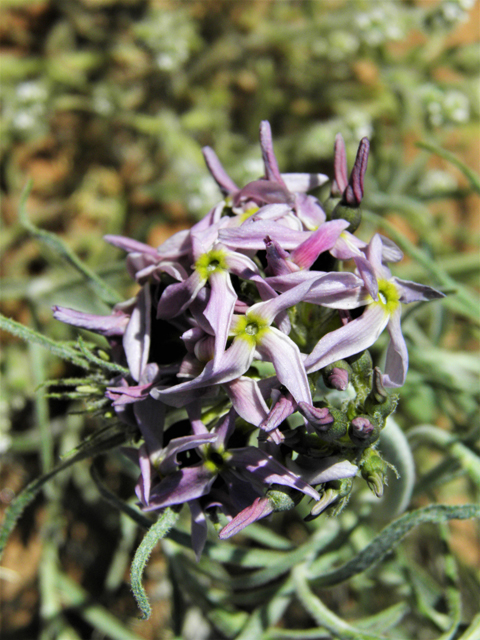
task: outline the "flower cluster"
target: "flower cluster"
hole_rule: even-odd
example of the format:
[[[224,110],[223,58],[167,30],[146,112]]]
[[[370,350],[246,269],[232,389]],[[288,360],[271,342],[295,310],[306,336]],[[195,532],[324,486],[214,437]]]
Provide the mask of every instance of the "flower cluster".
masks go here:
[[[403,385],[409,360],[400,325],[401,304],[443,297],[432,288],[393,277],[386,264],[402,259],[401,251],[389,240],[376,234],[367,245],[353,235],[358,225],[370,144],[363,138],[350,176],[347,171],[345,146],[341,135],[336,137],[334,173],[328,198],[322,203],[307,192],[329,181],[324,174],[281,174],[273,150],[270,124],[263,121],[259,130],[265,176],[240,188],[228,175],[211,148],[204,148],[205,161],[224,199],[189,230],[178,232],[157,249],[121,236],[107,236],[105,240],[127,252],[127,270],[140,286],[135,298],[115,307],[110,316],[96,316],[56,306],[55,318],[107,337],[114,361],[128,367],[129,375],[113,378],[105,392],[120,419],[137,430],[140,444],[125,451],[139,464],[140,474],[136,490],[143,511],[159,511],[187,503],[191,511],[193,548],[199,557],[207,536],[207,516],[216,523],[225,517],[219,535],[223,539],[273,512],[292,508],[305,495],[312,501],[311,518],[328,508],[335,513],[347,502],[355,474],[360,473],[377,495],[381,495],[387,465],[374,447],[385,421],[396,405],[396,396],[386,390]],[[369,349],[386,327],[391,337],[383,372],[373,367]]]

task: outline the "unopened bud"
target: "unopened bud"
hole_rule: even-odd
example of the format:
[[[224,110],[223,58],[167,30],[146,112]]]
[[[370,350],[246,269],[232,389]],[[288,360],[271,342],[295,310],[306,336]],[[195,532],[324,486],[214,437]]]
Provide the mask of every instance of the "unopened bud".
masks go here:
[[[270,489],[266,492],[266,496],[268,499],[270,504],[275,512],[280,511],[285,511],[290,510],[294,508],[296,504],[295,500],[285,491],[281,490]]]
[[[342,200],[342,204],[351,207],[359,207],[363,198],[364,188],[364,178],[367,167],[370,146],[369,141],[366,137],[361,140],[359,145],[353,169],[352,170],[348,184],[343,193]]]
[[[316,407],[305,402],[300,402],[297,407],[299,411],[306,419],[310,425],[314,428],[317,435],[322,441],[331,442],[337,440],[345,435],[347,431],[347,422],[343,413],[339,410],[328,407]]]
[[[398,395],[388,393],[383,385],[382,378],[382,373],[380,369],[376,367],[373,374],[371,391],[365,402],[365,410],[378,421],[385,421],[388,416],[395,410],[398,400]]]
[[[307,521],[313,520],[317,517],[329,507],[332,506],[329,510],[329,515],[338,515],[347,503],[350,496],[353,485],[353,478],[343,478],[345,479],[331,481],[325,485],[325,489],[319,501],[315,503],[310,513],[305,519]]]
[[[348,359],[352,369],[353,374],[351,380],[357,394],[358,401],[363,402],[371,390],[371,381],[373,364],[371,356],[368,350],[367,350]]]
[[[345,361],[341,360],[325,367],[322,372],[324,382],[327,387],[343,391],[347,389],[352,370],[349,364]]]
[[[371,491],[378,497],[382,497],[386,482],[388,465],[387,464],[376,450],[372,448],[367,448],[364,452],[360,464],[360,468],[362,476],[366,481]]]
[[[361,415],[356,417],[351,421],[348,432],[350,438],[353,444],[362,448],[369,446],[377,440],[380,434],[381,429],[381,425],[377,423],[371,416]]]
[[[377,404],[384,404],[388,399],[388,394],[383,384],[382,379],[382,374],[381,370],[377,367],[375,367],[372,380],[372,388],[371,397],[375,400]]]

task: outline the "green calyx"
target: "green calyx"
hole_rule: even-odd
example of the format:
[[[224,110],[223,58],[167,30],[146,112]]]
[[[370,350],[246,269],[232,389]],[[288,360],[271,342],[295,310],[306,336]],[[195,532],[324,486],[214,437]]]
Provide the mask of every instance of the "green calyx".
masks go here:
[[[364,450],[359,464],[362,477],[365,479],[371,491],[378,497],[382,497],[386,482],[388,465],[379,454],[378,451],[370,447]]]

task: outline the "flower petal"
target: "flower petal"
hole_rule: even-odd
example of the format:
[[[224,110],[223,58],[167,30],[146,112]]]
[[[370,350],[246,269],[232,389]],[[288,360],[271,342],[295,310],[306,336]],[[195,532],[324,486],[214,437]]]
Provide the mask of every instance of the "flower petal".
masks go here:
[[[318,501],[319,495],[310,485],[305,482],[298,476],[290,471],[283,465],[271,456],[254,447],[245,447],[230,450],[231,457],[228,465],[234,466],[242,475],[246,480],[251,473],[255,481],[265,484],[279,484],[296,489]]]
[[[112,315],[104,316],[93,314],[85,313],[72,309],[55,305],[52,308],[54,318],[64,323],[91,331],[107,337],[122,336],[129,321],[129,315],[122,313],[113,313]]]
[[[213,149],[206,145],[202,150],[206,164],[212,176],[224,195],[228,195],[236,193],[239,189],[232,179],[229,177]]]
[[[387,324],[389,316],[380,305],[373,304],[366,308],[360,317],[333,331],[321,338],[304,362],[305,370],[309,373],[316,371],[338,360],[343,359],[360,352],[374,344]]]
[[[318,173],[314,174],[306,173],[282,173],[281,176],[289,191],[293,193],[305,193],[325,184],[329,179],[327,175]]]
[[[191,303],[205,284],[206,280],[195,270],[185,281],[169,285],[163,292],[158,304],[157,313],[157,318],[168,319],[173,318],[181,314]]]
[[[238,533],[249,525],[273,513],[274,507],[267,497],[263,498],[256,498],[252,504],[244,509],[231,520],[227,525],[223,527],[219,533],[219,539],[226,539]]]
[[[382,378],[383,385],[386,387],[399,387],[404,384],[408,367],[408,352],[401,329],[401,307],[399,306],[391,315],[388,325],[388,330],[390,334],[391,340],[387,350],[385,366],[385,373]]]
[[[260,143],[265,169],[265,175],[267,180],[276,182],[284,186],[284,184],[273,149],[272,134],[270,125],[268,121],[262,121],[260,125]]]
[[[207,537],[207,524],[205,514],[198,500],[192,500],[188,502],[191,513],[191,537],[192,545],[197,561],[199,561],[205,545]]]
[[[242,376],[224,384],[224,388],[231,401],[236,413],[247,422],[255,426],[259,426],[267,417],[269,411],[257,382],[249,377]]]
[[[209,361],[200,375],[192,380],[173,386],[153,388],[151,392],[152,396],[163,401],[167,404],[175,406],[183,406],[189,398],[198,397],[198,394],[191,394],[192,391],[231,381],[245,373],[250,366],[254,355],[254,348],[243,339],[235,339],[230,347],[223,353],[221,357],[215,365],[213,360]]]
[[[291,258],[297,265],[303,269],[308,269],[316,260],[320,254],[332,248],[335,244],[340,235],[350,224],[345,221],[340,219],[330,221],[323,224],[306,240],[295,249],[291,254]]]
[[[203,464],[200,464],[182,469],[167,476],[157,485],[153,489],[150,496],[149,505],[143,510],[150,511],[176,504],[181,504],[208,494],[217,474],[213,474],[205,468]]]
[[[335,138],[334,151],[334,178],[331,190],[332,195],[341,197],[348,185],[348,170],[345,143],[342,135],[338,133]]]
[[[134,380],[139,381],[142,373],[148,361],[151,337],[151,298],[150,287],[147,283],[139,292],[137,296],[137,302],[134,308],[123,337],[123,345],[129,369]]]
[[[178,465],[177,457],[179,453],[195,448],[198,446],[215,442],[218,437],[216,433],[203,433],[180,437],[172,439],[167,446],[160,453],[161,459],[158,468],[162,475],[166,476],[175,472]],[[154,464],[157,462],[153,459]]]
[[[394,277],[393,279],[398,286],[401,293],[400,300],[403,303],[410,303],[420,301],[426,301],[443,298],[446,295],[429,286],[413,282],[400,279],[401,278]]]
[[[323,483],[350,477],[354,477],[358,471],[358,467],[347,460],[332,456],[321,459],[304,456],[298,456],[295,462],[290,462],[288,466],[305,480],[305,481],[314,486]]]
[[[310,389],[308,380],[299,348],[290,338],[275,328],[271,327],[262,337],[260,344],[257,346],[257,350],[260,354],[273,363],[278,380],[288,389],[296,402],[304,401],[310,403],[312,402]]]
[[[204,315],[212,327],[215,337],[215,348],[214,359],[217,364],[221,355],[225,350],[231,321],[237,296],[231,282],[229,273],[223,270],[219,270],[212,273],[209,278],[211,288],[209,301],[204,311]]]

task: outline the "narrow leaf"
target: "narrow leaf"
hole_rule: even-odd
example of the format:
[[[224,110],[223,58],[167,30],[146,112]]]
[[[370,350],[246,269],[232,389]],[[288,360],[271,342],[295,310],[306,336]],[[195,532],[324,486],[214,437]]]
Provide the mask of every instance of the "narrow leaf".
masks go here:
[[[80,367],[87,369],[91,368],[88,361],[80,355],[77,351],[66,345],[51,339],[15,321],[0,314],[0,329],[4,330],[13,335],[27,342],[33,342],[42,346],[50,350],[55,355]]]
[[[480,505],[469,504],[461,506],[432,505],[404,515],[385,528],[373,541],[354,558],[339,568],[323,575],[313,577],[315,587],[325,587],[335,585],[345,581],[358,574],[372,567],[383,559],[387,553],[394,549],[408,532],[413,528],[423,523],[439,523],[454,519],[480,519]]]
[[[168,532],[173,526],[178,518],[179,513],[168,507],[153,525],[152,524],[136,551],[131,567],[131,587],[135,598],[142,613],[142,619],[148,619],[151,614],[151,607],[145,590],[142,583],[142,578],[145,567],[154,548],[160,540],[166,536]]]

